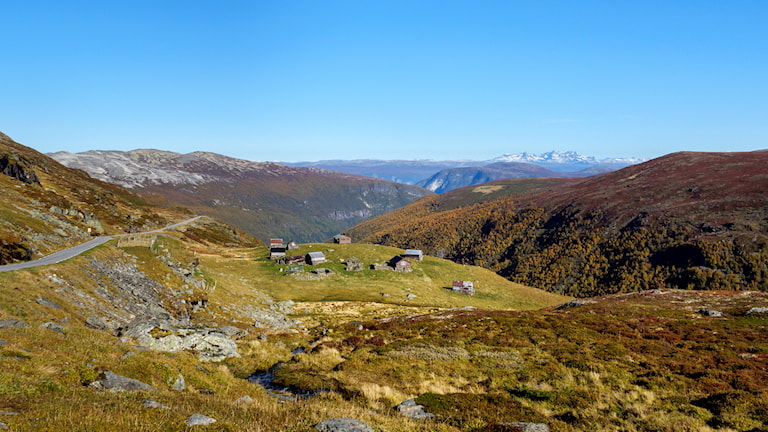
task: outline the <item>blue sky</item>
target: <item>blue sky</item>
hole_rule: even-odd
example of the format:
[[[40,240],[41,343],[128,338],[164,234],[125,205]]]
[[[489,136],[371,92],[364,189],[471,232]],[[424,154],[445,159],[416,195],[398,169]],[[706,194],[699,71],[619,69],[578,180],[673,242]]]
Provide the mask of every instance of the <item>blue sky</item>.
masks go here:
[[[742,151],[768,148],[768,1],[635,1],[347,0],[175,1],[171,0],[93,1],[9,1],[0,2],[0,92],[0,130],[19,142],[43,152],[154,148],[184,153],[201,150],[247,159],[287,161],[366,158],[391,159],[488,159],[507,153],[573,150],[586,155],[655,157],[676,151]]]

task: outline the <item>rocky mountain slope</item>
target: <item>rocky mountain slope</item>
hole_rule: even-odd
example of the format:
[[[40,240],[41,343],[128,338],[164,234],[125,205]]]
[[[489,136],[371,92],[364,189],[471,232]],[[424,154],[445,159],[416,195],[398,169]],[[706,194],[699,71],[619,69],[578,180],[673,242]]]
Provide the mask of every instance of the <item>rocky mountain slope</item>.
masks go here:
[[[467,186],[475,185],[503,179],[549,177],[562,177],[569,178],[590,176],[609,171],[609,168],[588,168],[573,172],[562,172],[554,171],[533,163],[509,162],[497,162],[481,167],[469,167],[445,169],[428,178],[415,184],[436,193],[441,193]]]
[[[0,132],[0,191],[2,198],[0,204],[0,264],[29,260],[74,244],[82,243],[94,235],[127,233],[158,228],[190,216],[152,206],[137,195],[117,186],[93,179],[84,172],[66,167],[47,156],[14,141]]]
[[[153,150],[135,150],[130,152],[96,151],[73,154],[61,152],[50,155],[66,165],[82,169],[99,179],[123,185],[141,193],[153,202],[172,207],[179,206],[212,216],[243,229],[265,241],[274,236],[301,241],[322,241],[365,219],[391,211],[431,193],[418,187],[313,168],[291,167],[273,163],[245,161],[212,153],[198,152],[183,154]]]
[[[765,289],[768,278],[768,195],[764,186],[768,181],[768,151],[741,153],[677,153],[584,180],[568,182],[533,193],[501,198],[476,205],[444,211],[436,210],[424,215],[419,202],[349,230],[350,234],[364,241],[419,248],[460,262],[477,264],[492,269],[513,280],[554,291],[583,296],[666,287],[708,289]]]

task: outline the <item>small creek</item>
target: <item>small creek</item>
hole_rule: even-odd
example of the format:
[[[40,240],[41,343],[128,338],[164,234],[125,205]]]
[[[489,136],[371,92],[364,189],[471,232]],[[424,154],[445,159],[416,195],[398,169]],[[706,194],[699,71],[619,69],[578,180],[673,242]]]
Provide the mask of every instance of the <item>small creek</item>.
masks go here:
[[[247,380],[263,387],[271,397],[281,400],[290,401],[295,401],[301,398],[307,398],[316,396],[322,393],[326,393],[330,391],[324,389],[318,390],[306,391],[278,384],[273,381],[275,377],[274,373],[286,363],[281,362],[274,365],[268,370],[257,371],[247,378]],[[298,348],[291,352],[294,356],[305,352],[304,348]]]

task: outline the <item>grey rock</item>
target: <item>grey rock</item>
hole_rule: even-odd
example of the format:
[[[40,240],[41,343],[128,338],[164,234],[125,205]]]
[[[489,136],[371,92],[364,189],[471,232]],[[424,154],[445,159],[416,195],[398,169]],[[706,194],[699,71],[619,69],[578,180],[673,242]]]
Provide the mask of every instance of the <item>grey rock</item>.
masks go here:
[[[334,418],[332,419],[324,420],[315,425],[315,429],[322,432],[373,432],[373,430],[370,426],[363,422],[355,419],[347,418]]]
[[[301,326],[300,322],[296,320],[288,318],[282,313],[275,310],[261,308],[263,309],[253,310],[250,315],[254,322],[255,327],[263,328],[275,331],[280,330],[286,330]]]
[[[157,389],[152,386],[144,383],[138,380],[118,375],[110,371],[105,371],[101,380],[90,383],[90,386],[99,390],[106,390],[114,392],[133,391],[154,391]]]
[[[23,328],[28,327],[30,326],[26,323],[22,321],[14,319],[3,319],[5,320],[0,320],[0,329],[15,328]]]
[[[150,398],[151,399],[146,399],[142,404],[145,408],[160,409],[170,409],[170,407],[160,403]]]
[[[182,374],[179,374],[178,376],[172,385],[172,389],[176,391],[185,391],[186,389],[186,383],[184,378]]]
[[[435,417],[434,414],[425,412],[423,406],[416,403],[414,398],[410,398],[400,403],[396,408],[400,414],[408,417],[416,419],[429,418]]]
[[[61,309],[61,306],[45,298],[36,298],[35,302],[41,305],[49,307],[56,309]]]
[[[704,308],[703,308],[698,311],[698,313],[704,316],[715,317],[722,317],[724,316],[722,312],[716,310],[712,310]]]
[[[234,401],[235,404],[249,404],[254,402],[254,399],[248,395],[244,395],[246,396],[243,396]]]
[[[285,300],[271,306],[272,309],[284,314],[292,313],[294,309],[295,305],[295,302],[291,300]]]
[[[230,337],[238,337],[242,336],[246,332],[234,326],[225,325],[218,328],[218,331]]]
[[[236,344],[229,336],[209,328],[197,329],[182,328],[170,330],[176,333],[155,339],[149,332],[156,327],[151,324],[133,328],[129,335],[135,339],[140,345],[155,351],[170,352],[177,352],[185,350],[197,351],[200,361],[221,361],[230,357],[239,357]]]
[[[47,322],[39,326],[39,328],[43,328],[55,331],[62,334],[65,327],[64,325],[53,322]]]
[[[125,360],[125,359],[130,357],[134,355],[135,355],[135,353],[131,351],[128,351],[120,357],[121,360]]]
[[[583,306],[586,305],[595,303],[595,301],[591,300],[580,299],[576,299],[561,305],[556,308],[559,309],[565,309]]]
[[[764,314],[768,313],[768,307],[753,307],[749,310],[744,314],[748,315],[757,314]]]
[[[0,340],[0,346],[8,344],[8,342],[3,340]]]
[[[14,411],[12,411],[0,410],[0,415],[6,415],[8,416],[19,415],[19,413]]]
[[[499,426],[509,426],[509,431],[520,432],[549,432],[549,427],[545,424],[540,423],[518,422],[506,422],[504,423],[498,423]]]
[[[200,414],[193,414],[184,421],[187,426],[203,426],[212,424],[218,421],[211,417]]]
[[[5,430],[9,429],[8,425],[4,423],[0,422],[0,429]]]

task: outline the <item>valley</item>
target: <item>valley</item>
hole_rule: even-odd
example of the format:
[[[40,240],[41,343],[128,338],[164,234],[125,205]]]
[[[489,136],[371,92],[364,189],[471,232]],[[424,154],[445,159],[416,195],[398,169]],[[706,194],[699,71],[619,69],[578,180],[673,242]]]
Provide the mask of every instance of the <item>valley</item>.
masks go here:
[[[768,354],[768,299],[765,282],[765,153],[676,154],[594,177],[506,179],[430,195],[344,230],[353,243],[302,242],[285,253],[305,260],[321,252],[326,261],[314,265],[285,263],[243,227],[230,225],[194,207],[164,206],[147,182],[138,192],[98,180],[5,138],[0,143],[7,164],[0,178],[3,264],[26,263],[76,244],[101,243],[97,246],[49,264],[0,272],[0,428],[16,431],[119,430],[313,431],[332,423],[342,430],[471,432],[490,431],[768,431],[768,375],[764,367]],[[214,164],[217,155],[150,154],[187,167]],[[269,170],[275,189],[298,191],[296,178]],[[411,259],[401,272],[389,267],[413,247],[424,251],[423,260]],[[452,290],[453,281],[472,282],[474,296]],[[228,172],[255,169],[233,161]],[[200,188],[202,184],[183,183],[178,190]]]

